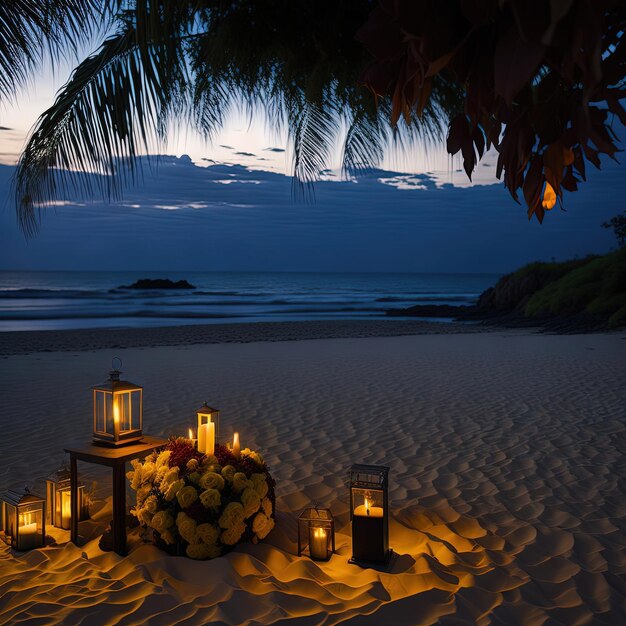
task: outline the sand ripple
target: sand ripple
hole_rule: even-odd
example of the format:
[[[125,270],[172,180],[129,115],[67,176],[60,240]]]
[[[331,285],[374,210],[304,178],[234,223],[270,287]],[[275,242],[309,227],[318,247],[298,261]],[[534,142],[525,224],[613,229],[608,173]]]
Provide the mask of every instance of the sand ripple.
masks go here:
[[[624,341],[619,335],[561,337],[502,332],[485,335],[433,336],[150,348],[120,351],[129,378],[145,384],[145,430],[156,435],[181,434],[193,423],[193,408],[205,398],[222,409],[224,434],[239,430],[244,444],[262,449],[278,482],[278,525],[265,543],[240,547],[225,558],[203,563],[165,556],[133,530],[128,558],[100,551],[96,537],[80,548],[63,542],[19,556],[0,546],[0,623],[97,624],[382,624],[626,624],[626,435],[623,414],[626,405]],[[61,446],[81,432],[89,434],[89,388],[106,374],[111,352],[16,355],[2,362],[0,424],[3,434],[0,488],[19,481],[27,474],[46,475],[62,459]],[[382,463],[391,466],[391,542],[397,556],[389,573],[346,565],[351,552],[346,473],[352,462]],[[313,502],[332,507],[337,523],[337,555],[321,565],[296,556],[297,514]],[[81,465],[95,498],[95,521],[81,529],[88,536],[101,531],[108,515],[106,472]]]

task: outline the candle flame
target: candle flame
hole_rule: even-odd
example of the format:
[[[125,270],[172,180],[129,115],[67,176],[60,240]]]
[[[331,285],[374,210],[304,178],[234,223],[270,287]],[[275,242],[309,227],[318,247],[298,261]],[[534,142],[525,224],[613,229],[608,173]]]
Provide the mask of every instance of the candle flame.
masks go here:
[[[188,431],[188,437],[191,441],[194,437],[193,436],[193,432],[191,428],[189,428]]]
[[[113,416],[114,424],[119,427],[120,420],[119,411],[119,407],[118,402],[114,402],[113,407]]]
[[[326,536],[326,530],[322,528],[315,528],[314,531],[314,536],[317,538],[325,538]]]
[[[370,514],[371,508],[371,499],[365,496],[364,501],[366,513],[369,517]]]

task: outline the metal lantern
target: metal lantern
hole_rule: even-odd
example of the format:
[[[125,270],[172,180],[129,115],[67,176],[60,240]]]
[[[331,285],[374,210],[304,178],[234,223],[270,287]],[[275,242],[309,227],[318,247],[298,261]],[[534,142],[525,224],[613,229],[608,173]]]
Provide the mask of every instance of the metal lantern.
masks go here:
[[[28,486],[20,491],[9,490],[2,498],[2,509],[3,529],[7,538],[10,542],[11,547],[19,551],[24,551],[45,546],[45,500],[29,491]]]
[[[307,551],[311,559],[321,561],[326,561],[330,559],[331,555],[335,550],[335,540],[334,519],[329,509],[315,507],[306,509],[300,515],[298,521],[298,557]]]
[[[391,555],[389,548],[388,531],[388,467],[369,465],[356,464],[351,467],[350,474],[350,506],[352,526],[352,535],[353,555],[349,562],[359,564],[387,564]]]
[[[64,464],[46,479],[46,512],[47,510],[46,522],[56,527],[68,530],[70,529],[71,511],[71,490],[70,471],[68,467]],[[89,518],[88,512],[87,499],[85,495],[85,487],[84,483],[78,483],[78,502],[79,522]]]
[[[114,365],[117,360],[121,367],[121,360],[117,358],[113,360],[113,368],[106,383],[93,387],[93,417],[94,421],[93,430],[93,438],[95,442],[115,446],[123,445],[141,440],[142,436],[142,391],[142,387],[127,381],[120,380],[121,371]]]
[[[196,411],[197,415],[197,433],[200,433],[200,428],[203,424],[214,423],[215,425],[215,440],[218,441],[219,435],[219,410],[211,407],[206,402]]]

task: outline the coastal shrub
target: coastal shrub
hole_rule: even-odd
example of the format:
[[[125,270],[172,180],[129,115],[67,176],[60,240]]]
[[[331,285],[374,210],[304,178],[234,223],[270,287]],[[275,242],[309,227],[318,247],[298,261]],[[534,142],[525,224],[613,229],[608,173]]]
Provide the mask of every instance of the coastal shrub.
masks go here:
[[[182,554],[195,559],[215,558],[227,552],[242,541],[258,542],[266,537],[274,526],[275,512],[274,482],[261,455],[247,448],[237,457],[225,446],[216,444],[214,456],[199,453],[188,439],[172,438],[162,450],[151,454],[142,461],[132,460],[132,470],[126,474],[136,494],[136,505],[130,510],[143,527],[152,528],[155,544],[173,554]]]
[[[626,247],[611,254],[589,260],[583,265],[567,273],[560,279],[550,283],[531,297],[523,310],[528,317],[548,314],[555,315],[563,314],[570,315],[583,313],[606,316],[610,327],[615,327],[624,323],[626,318]]]

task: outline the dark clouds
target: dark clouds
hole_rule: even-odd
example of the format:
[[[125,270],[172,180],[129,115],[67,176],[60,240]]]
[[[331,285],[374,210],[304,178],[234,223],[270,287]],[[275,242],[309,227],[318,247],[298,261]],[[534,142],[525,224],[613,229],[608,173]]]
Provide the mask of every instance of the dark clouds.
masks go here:
[[[189,157],[163,157],[155,171],[145,170],[142,184],[125,192],[124,201],[110,205],[100,202],[81,204],[69,198],[45,217],[41,234],[26,244],[10,207],[0,213],[0,267],[4,269],[155,269],[329,271],[492,272],[505,272],[531,260],[569,257],[608,250],[614,243],[611,234],[599,224],[619,212],[626,187],[623,167],[608,162],[600,174],[592,169],[580,192],[566,195],[566,214],[555,209],[547,215],[543,225],[527,221],[525,208],[515,203],[501,185],[456,188],[449,184],[438,188],[430,175],[375,171],[355,181],[324,181],[316,185],[314,203],[293,203],[292,178],[276,173],[249,170],[243,166],[216,164],[206,168],[194,166]],[[0,166],[0,190],[8,194],[13,167]]]

